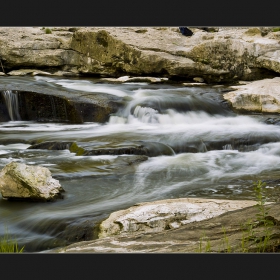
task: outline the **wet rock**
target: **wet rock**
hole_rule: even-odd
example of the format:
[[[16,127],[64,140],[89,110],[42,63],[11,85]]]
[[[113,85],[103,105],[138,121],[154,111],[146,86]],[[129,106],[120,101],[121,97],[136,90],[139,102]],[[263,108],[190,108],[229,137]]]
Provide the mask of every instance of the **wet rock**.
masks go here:
[[[153,142],[139,141],[144,148],[143,149],[146,155],[150,157],[153,157],[163,155],[171,156],[175,155],[175,153],[173,149],[168,145],[163,143],[157,142]]]
[[[82,142],[64,141],[47,141],[39,143],[30,143],[29,149],[63,150],[67,149],[78,156],[120,155],[135,155],[150,157],[163,156],[172,156],[181,153],[199,153],[216,150],[237,150],[241,152],[255,151],[263,144],[278,142],[280,139],[278,135],[267,135],[264,133],[259,132],[254,135],[250,134],[249,136],[243,136],[218,140],[213,139],[203,141],[200,139],[196,141],[181,141],[177,144],[173,142],[171,146],[160,142],[136,141],[110,142],[106,142],[106,145],[92,142],[86,143]],[[267,123],[279,125],[279,119],[268,119],[262,121]],[[6,141],[0,143],[10,143],[7,139]]]
[[[264,122],[267,124],[280,125],[280,120],[277,116],[277,118],[267,118]]]
[[[70,150],[72,145],[75,143],[73,142],[64,142],[66,141],[59,142],[51,141],[47,141],[45,142],[34,144],[28,147],[27,149],[39,149],[56,150],[63,150],[67,149]]]
[[[227,93],[223,95],[225,99],[231,102],[232,107],[237,110],[243,112],[250,112],[273,113],[280,113],[280,77],[276,77],[272,79],[266,79],[252,82],[248,84],[244,85],[236,86],[231,87],[236,90]]]
[[[175,154],[172,148],[165,144],[157,142],[149,142],[139,141],[123,143],[107,143],[105,148],[103,145],[99,145],[95,143],[81,143],[62,141],[64,142],[50,141],[45,141],[45,142],[33,144],[27,149],[38,149],[59,150],[63,150],[67,149],[71,152],[75,153],[79,156],[81,155],[85,156],[112,155],[141,155],[151,157],[163,155],[173,155]]]
[[[137,164],[142,162],[148,160],[148,157],[144,155],[134,155],[130,156],[119,156],[116,160],[116,164],[118,164],[118,166],[124,166]]]
[[[104,221],[100,225],[99,238],[116,235],[124,233],[136,233],[158,232],[172,228],[177,228],[185,224],[211,218],[219,215],[225,212],[234,210],[254,205],[257,202],[251,201],[240,201],[222,200],[208,199],[186,198],[179,199],[171,199],[138,204],[125,210],[114,212]]]
[[[104,93],[72,92],[71,90],[61,89],[54,89],[46,86],[30,85],[17,83],[12,83],[14,77],[10,77],[9,80],[2,81],[0,88],[0,121],[3,117],[3,121],[11,119],[9,117],[8,111],[2,96],[3,92],[9,91],[16,95],[18,100],[18,109],[21,120],[31,120],[41,122],[66,122],[73,123],[96,122],[103,123],[109,120],[110,114],[114,113],[123,106],[122,98]]]
[[[49,201],[53,200],[57,198],[62,198],[61,192],[65,190],[60,185],[58,180],[52,178],[51,173],[47,168],[39,166],[26,165],[22,163],[15,162],[11,162],[2,169],[0,173],[0,188],[3,199],[14,200],[20,200],[43,201]]]

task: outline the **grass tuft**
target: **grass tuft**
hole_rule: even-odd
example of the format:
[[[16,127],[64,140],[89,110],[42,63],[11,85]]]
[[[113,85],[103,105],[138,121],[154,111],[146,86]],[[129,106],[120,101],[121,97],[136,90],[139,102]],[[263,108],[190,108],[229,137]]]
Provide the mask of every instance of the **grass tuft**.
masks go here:
[[[269,242],[272,236],[272,228],[274,224],[271,218],[270,220],[268,214],[270,208],[264,206],[267,201],[266,190],[265,188],[266,184],[260,180],[253,183],[255,195],[257,202],[256,207],[258,211],[256,215],[256,221],[249,221],[243,225],[241,225],[242,233],[241,247],[240,250],[243,254],[249,252],[249,248],[250,244],[256,244],[258,253],[267,252],[269,249]],[[209,238],[204,235],[200,240],[199,247],[196,252],[207,252],[211,251],[211,246]],[[223,248],[222,252],[226,252],[229,253],[233,252],[233,247],[229,243],[228,237],[226,233],[226,230],[223,226]],[[254,228],[259,226],[263,226],[263,230],[257,233]],[[205,244],[205,240],[207,240],[205,248],[203,248],[203,240]]]
[[[0,253],[22,253],[24,249],[24,245],[22,248],[19,248],[16,240],[11,237],[7,229],[6,230],[4,237],[0,238]]]

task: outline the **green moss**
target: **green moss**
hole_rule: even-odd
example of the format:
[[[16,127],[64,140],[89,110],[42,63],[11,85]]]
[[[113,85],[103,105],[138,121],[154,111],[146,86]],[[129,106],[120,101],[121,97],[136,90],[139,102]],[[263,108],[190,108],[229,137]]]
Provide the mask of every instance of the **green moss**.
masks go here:
[[[251,28],[250,28],[244,33],[247,35],[252,36],[260,34],[259,35],[261,34],[261,30],[259,28],[255,27]]]
[[[209,64],[210,62],[207,58],[203,58],[197,57],[197,61],[204,64]]]
[[[46,28],[45,31],[46,34],[51,34],[52,32],[50,28]]]
[[[275,27],[277,28],[273,28],[272,32],[276,32],[280,31],[280,27]]]
[[[84,149],[80,147],[74,142],[70,147],[69,150],[71,151],[69,152],[76,153],[77,156],[80,156],[84,154],[85,152],[85,150]]]

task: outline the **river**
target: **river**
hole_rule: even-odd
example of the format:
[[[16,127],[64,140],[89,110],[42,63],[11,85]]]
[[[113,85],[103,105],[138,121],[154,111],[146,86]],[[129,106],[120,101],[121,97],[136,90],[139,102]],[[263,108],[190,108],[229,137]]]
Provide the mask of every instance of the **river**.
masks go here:
[[[233,199],[254,199],[253,182],[260,179],[266,182],[270,200],[276,200],[279,195],[280,147],[280,126],[264,122],[270,117],[256,114],[244,115],[234,113],[222,100],[222,94],[229,89],[225,86],[211,86],[189,87],[178,84],[159,84],[137,83],[113,84],[99,83],[98,79],[83,78],[75,79],[38,76],[12,79],[11,82],[25,83],[90,92],[102,92],[123,97],[126,102],[124,109],[111,116],[108,122],[75,124],[51,122],[22,121],[17,111],[17,98],[6,98],[6,103],[12,120],[0,123],[0,169],[12,161],[47,167],[65,190],[64,197],[53,202],[40,203],[36,202],[10,201],[0,199],[0,235],[4,236],[6,228],[18,242],[19,246],[25,246],[25,252],[38,252],[69,244],[78,241],[94,238],[93,231],[94,225],[114,211],[127,208],[139,202],[172,198],[191,197]],[[140,143],[144,144],[156,153],[145,160],[130,164],[134,155],[129,154],[111,155],[96,155],[80,156],[67,150],[28,149],[33,141],[74,141],[82,145],[100,148],[107,147],[113,148]]]

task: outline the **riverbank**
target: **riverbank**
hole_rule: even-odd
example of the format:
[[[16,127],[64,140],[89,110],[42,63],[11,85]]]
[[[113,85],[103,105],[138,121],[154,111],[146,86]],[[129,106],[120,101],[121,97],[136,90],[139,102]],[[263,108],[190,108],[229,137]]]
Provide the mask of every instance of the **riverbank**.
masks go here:
[[[260,241],[255,241],[256,236],[261,240],[266,232],[266,227],[262,224],[257,222],[256,218],[259,211],[255,206],[251,206],[227,212],[212,218],[204,220],[191,222],[176,228],[166,230],[159,232],[154,232],[127,234],[123,234],[106,237],[91,241],[78,242],[63,248],[42,252],[43,253],[205,253],[209,252],[214,253],[226,253],[237,252],[241,253],[250,252],[260,252]],[[274,203],[269,205],[269,211],[271,219],[273,225],[270,229],[270,237],[265,246],[267,252],[279,252],[280,240],[279,242],[280,223],[279,221],[280,217],[279,213],[280,207],[280,203]],[[253,227],[250,229],[250,222]],[[215,201],[219,204],[219,199]]]
[[[280,32],[271,27],[255,27],[251,28],[241,27],[222,27],[216,28],[216,32],[208,32],[192,27],[193,35],[188,37],[181,34],[178,27],[67,27],[53,27],[46,33],[47,28],[41,27],[0,27],[0,44],[3,46],[0,51],[1,67],[3,72],[9,75],[53,75],[78,77],[82,75],[89,75],[103,77],[142,76],[166,77],[172,80],[183,80],[192,82],[196,80],[212,83],[220,83],[235,82],[239,80],[255,80],[279,76],[280,70],[280,63],[279,58],[280,46],[279,42]]]

